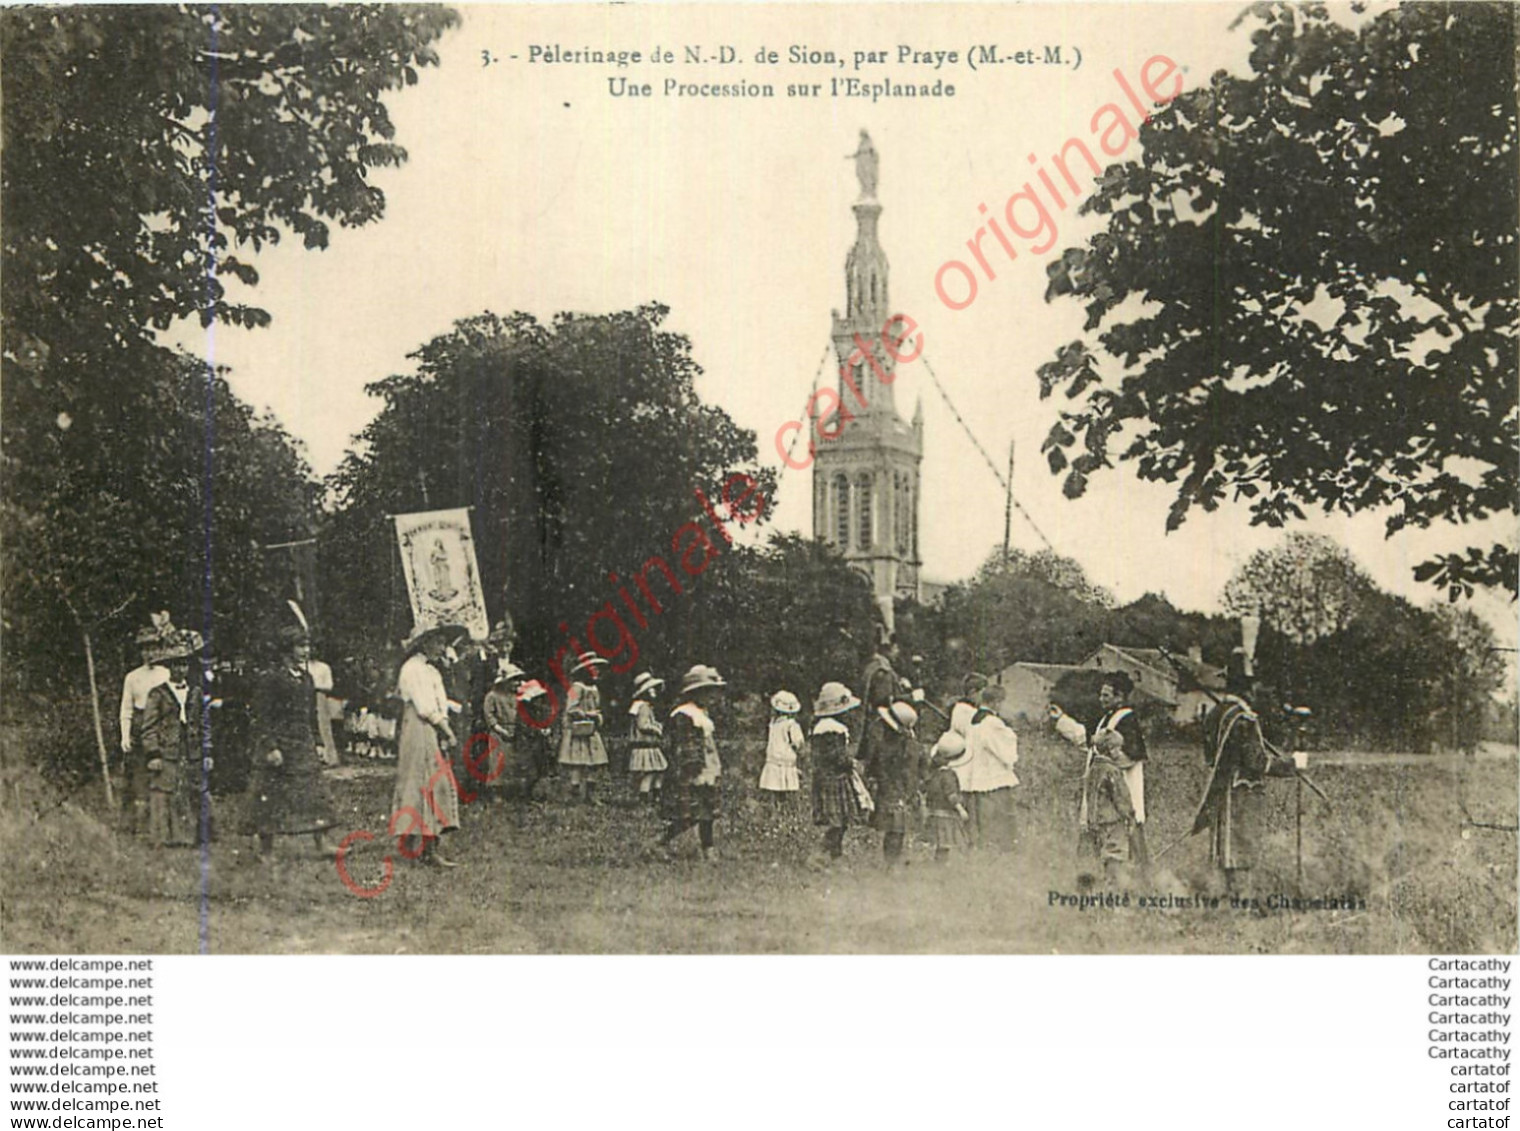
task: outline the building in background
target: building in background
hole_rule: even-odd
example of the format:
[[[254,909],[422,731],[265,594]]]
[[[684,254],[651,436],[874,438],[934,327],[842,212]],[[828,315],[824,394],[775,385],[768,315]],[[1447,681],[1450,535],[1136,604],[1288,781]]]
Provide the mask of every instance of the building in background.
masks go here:
[[[814,536],[836,547],[849,563],[868,577],[886,626],[894,627],[893,602],[896,598],[921,599],[919,532],[920,470],[923,447],[923,417],[921,403],[910,423],[899,417],[894,398],[895,360],[882,344],[882,328],[896,312],[889,305],[888,262],[878,240],[878,221],[883,208],[876,198],[877,157],[868,135],[863,130],[855,157],[861,188],[861,198],[852,206],[857,220],[856,241],[846,257],[846,308],[832,313],[832,337],[840,375],[837,385],[840,409],[819,428],[826,437],[816,440],[813,492]],[[870,360],[861,349],[862,342],[870,350]]]
[[[1213,700],[1208,692],[1223,693],[1225,670],[1204,662],[1197,646],[1190,648],[1186,655],[1174,657],[1186,672],[1181,676],[1158,649],[1124,647],[1105,643],[1083,661],[1081,667],[1106,671],[1123,671],[1131,676],[1137,689],[1169,704],[1173,721],[1180,724],[1194,723]]]

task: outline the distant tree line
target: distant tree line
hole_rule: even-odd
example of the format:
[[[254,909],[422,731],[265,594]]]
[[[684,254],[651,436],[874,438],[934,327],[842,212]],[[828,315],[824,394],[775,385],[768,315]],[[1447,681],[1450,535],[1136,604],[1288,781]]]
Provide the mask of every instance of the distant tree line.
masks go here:
[[[1223,615],[1181,611],[1154,593],[1123,606],[1085,577],[1079,563],[1051,552],[994,554],[968,582],[949,588],[939,608],[907,611],[905,646],[924,657],[927,679],[948,692],[969,669],[993,674],[1018,661],[1078,664],[1104,644],[1165,650],[1182,659],[1196,646],[1206,664],[1225,669],[1241,639],[1239,616],[1252,613],[1263,620],[1255,655],[1257,676],[1278,698],[1314,709],[1315,729],[1324,741],[1385,750],[1471,749],[1504,707],[1493,698],[1503,684],[1505,666],[1491,627],[1464,605],[1439,602],[1424,608],[1379,589],[1342,546],[1323,536],[1295,533],[1245,561],[1222,593]]]

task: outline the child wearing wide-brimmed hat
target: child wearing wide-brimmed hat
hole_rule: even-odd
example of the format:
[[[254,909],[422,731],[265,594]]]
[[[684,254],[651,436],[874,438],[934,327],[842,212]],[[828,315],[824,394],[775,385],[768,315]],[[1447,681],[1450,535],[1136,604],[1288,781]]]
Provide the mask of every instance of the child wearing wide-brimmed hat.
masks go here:
[[[651,804],[661,788],[661,778],[668,765],[661,747],[663,727],[655,714],[653,704],[665,682],[645,672],[637,676],[633,690],[633,700],[629,708],[629,773],[637,776],[640,799]]]
[[[814,825],[826,827],[824,847],[831,860],[842,857],[844,832],[852,824],[860,823],[875,807],[861,777],[859,764],[853,756],[856,744],[850,728],[859,716],[855,715],[862,702],[841,682],[824,683],[814,704],[813,713],[816,720],[811,735],[813,762],[813,797]]]
[[[772,798],[777,808],[800,790],[800,782],[798,767],[800,757],[805,748],[805,737],[796,717],[802,707],[796,696],[787,690],[780,690],[769,700],[772,712],[769,728],[765,760],[759,779],[759,789]]]
[[[502,658],[497,661],[495,677],[483,700],[482,709],[489,736],[484,753],[478,749],[465,752],[466,768],[475,778],[493,786],[496,798],[511,797],[525,802],[530,800],[543,769],[536,748],[538,741],[526,732],[535,729],[522,721],[518,713],[519,691],[527,672],[508,659]]]
[[[967,828],[968,813],[961,793],[959,777],[955,767],[964,761],[967,750],[966,739],[956,731],[946,731],[933,748],[924,782],[924,801],[927,818],[927,833],[934,842],[936,862],[946,862],[955,848],[969,847],[969,834]]]
[[[517,732],[517,738],[522,749],[527,751],[538,770],[539,780],[556,772],[556,755],[548,722],[540,726],[527,721],[538,718],[543,706],[538,701],[549,695],[547,687],[540,680],[532,679],[521,683],[516,690],[517,714],[520,725]]]
[[[659,843],[664,849],[693,825],[698,829],[703,860],[712,860],[714,824],[721,812],[721,766],[710,709],[726,684],[716,668],[698,664],[689,669],[685,675],[679,697],[680,703],[670,714],[667,730],[669,749],[670,781],[664,795],[663,813],[668,823]]]
[[[593,780],[609,762],[600,731],[603,721],[599,691],[593,683],[587,681],[597,678],[600,668],[606,666],[607,660],[592,653],[582,653],[571,671],[575,677],[567,693],[564,725],[560,742],[558,762],[569,769],[569,783],[572,794],[589,802],[593,800]]]

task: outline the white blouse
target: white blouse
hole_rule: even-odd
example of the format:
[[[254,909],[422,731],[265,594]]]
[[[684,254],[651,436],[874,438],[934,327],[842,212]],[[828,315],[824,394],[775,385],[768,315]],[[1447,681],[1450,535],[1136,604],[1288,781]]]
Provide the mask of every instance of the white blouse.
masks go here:
[[[449,702],[441,675],[436,668],[429,663],[425,655],[417,653],[407,659],[400,669],[398,680],[398,693],[405,703],[409,703],[424,720],[434,726],[440,726],[448,720]]]

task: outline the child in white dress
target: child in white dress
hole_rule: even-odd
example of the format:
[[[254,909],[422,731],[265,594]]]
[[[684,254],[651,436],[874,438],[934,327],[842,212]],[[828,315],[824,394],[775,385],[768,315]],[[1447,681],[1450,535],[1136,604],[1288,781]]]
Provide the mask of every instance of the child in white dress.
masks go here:
[[[795,794],[800,790],[798,759],[804,748],[805,738],[796,717],[800,710],[800,703],[796,696],[782,689],[770,699],[773,714],[770,722],[766,758],[760,777],[759,788],[771,796],[777,808],[784,803],[788,795]]]

